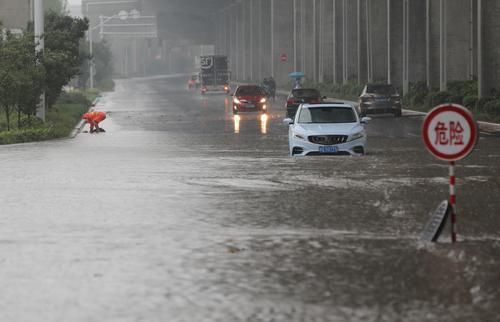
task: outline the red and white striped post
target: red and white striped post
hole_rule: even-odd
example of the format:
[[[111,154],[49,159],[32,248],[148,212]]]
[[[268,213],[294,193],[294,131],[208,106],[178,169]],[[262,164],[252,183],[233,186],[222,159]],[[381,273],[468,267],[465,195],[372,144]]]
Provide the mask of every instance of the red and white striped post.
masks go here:
[[[449,162],[449,205],[451,209],[451,239],[454,244],[457,240],[457,222],[456,199],[456,193],[455,162],[464,158],[470,154],[474,149],[478,138],[478,129],[471,113],[465,107],[455,104],[444,104],[436,107],[429,112],[424,120],[422,130],[423,140],[428,151],[437,158]]]
[[[450,188],[449,202],[451,210],[451,240],[454,244],[457,240],[457,224],[456,201],[456,191],[455,187],[456,183],[455,170],[455,162],[451,160],[449,168],[449,177],[450,181],[449,190]]]

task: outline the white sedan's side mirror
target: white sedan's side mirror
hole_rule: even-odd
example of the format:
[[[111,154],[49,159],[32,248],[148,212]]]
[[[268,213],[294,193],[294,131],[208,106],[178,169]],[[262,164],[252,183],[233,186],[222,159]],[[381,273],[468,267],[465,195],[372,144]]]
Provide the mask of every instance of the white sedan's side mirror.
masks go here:
[[[361,119],[360,123],[365,124],[369,123],[372,119],[369,117],[365,117],[361,118]]]
[[[283,120],[283,124],[287,125],[291,125],[295,122],[290,118],[286,118]]]

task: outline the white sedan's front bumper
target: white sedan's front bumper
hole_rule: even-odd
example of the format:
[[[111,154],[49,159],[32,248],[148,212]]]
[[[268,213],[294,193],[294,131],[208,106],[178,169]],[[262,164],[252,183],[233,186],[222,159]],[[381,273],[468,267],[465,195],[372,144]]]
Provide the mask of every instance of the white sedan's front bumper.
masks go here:
[[[314,143],[294,137],[289,139],[289,147],[290,155],[295,156],[318,155],[328,155],[328,153],[320,153],[320,146],[328,146]],[[366,140],[366,136],[351,141],[335,145],[332,145],[337,147],[338,151],[337,153],[331,153],[334,155],[363,155],[365,152]]]

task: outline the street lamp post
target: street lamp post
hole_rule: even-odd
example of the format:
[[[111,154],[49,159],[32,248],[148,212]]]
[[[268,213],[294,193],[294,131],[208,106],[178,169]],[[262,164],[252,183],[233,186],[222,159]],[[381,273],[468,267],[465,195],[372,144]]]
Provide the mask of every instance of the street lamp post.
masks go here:
[[[93,72],[93,46],[92,31],[98,27],[102,24],[101,20],[99,25],[93,28],[89,28],[88,34],[89,40],[89,49],[90,61],[89,65],[90,79],[90,88],[93,89],[94,87]],[[92,6],[113,5],[120,4],[128,4],[137,3],[137,0],[117,0],[113,1],[86,2],[86,15],[89,16],[89,7]],[[43,0],[35,0],[35,17],[36,15],[36,5],[37,1],[42,3],[41,7],[43,13]],[[36,26],[35,29],[36,31]],[[102,36],[102,31],[101,34]]]
[[[89,28],[88,34],[89,40],[89,53],[90,57],[89,70],[90,75],[89,80],[90,84],[90,89],[94,89],[94,69],[93,46],[93,36],[92,32],[99,27],[100,31],[100,38],[102,41],[104,34],[104,28],[106,23],[113,19],[118,18],[123,21],[127,20],[129,18],[138,19],[142,17],[140,12],[136,10],[132,10],[129,14],[127,11],[122,10],[118,14],[108,17],[101,15],[99,17],[99,24],[95,26]]]
[[[34,27],[36,47],[36,52],[44,52],[44,40],[43,36],[44,30],[44,0],[34,0]],[[41,119],[45,123],[45,93],[42,93],[41,100],[36,113],[37,117]]]

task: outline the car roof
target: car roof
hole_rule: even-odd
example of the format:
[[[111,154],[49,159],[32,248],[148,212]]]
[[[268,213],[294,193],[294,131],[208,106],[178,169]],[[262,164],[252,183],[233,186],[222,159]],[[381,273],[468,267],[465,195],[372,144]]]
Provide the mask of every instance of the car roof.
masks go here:
[[[240,85],[236,88],[261,88],[263,87],[257,84],[243,84],[245,85]]]
[[[319,90],[315,88],[296,88],[298,89],[293,89],[290,91],[290,95],[291,95],[298,92],[309,93],[313,93],[319,95],[321,95]]]
[[[355,107],[353,105],[342,102],[334,102],[332,103],[322,103],[312,104],[308,103],[299,105],[303,108],[318,107],[335,107],[344,108],[348,107],[353,108]]]

